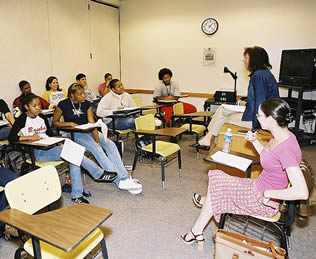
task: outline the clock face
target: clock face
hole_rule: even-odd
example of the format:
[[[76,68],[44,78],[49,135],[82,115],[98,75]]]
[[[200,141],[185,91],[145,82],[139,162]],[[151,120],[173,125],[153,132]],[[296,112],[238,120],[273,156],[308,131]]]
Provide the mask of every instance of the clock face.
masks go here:
[[[219,26],[217,21],[213,18],[206,18],[208,19],[204,20],[201,26],[202,31],[206,34],[208,35],[212,35],[216,33],[218,29]]]

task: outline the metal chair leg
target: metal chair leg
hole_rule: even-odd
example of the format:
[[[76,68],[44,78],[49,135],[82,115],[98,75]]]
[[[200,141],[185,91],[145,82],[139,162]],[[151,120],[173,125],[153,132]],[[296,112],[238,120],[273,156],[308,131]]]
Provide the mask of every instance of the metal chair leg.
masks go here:
[[[103,257],[104,259],[108,259],[108,255],[106,245],[104,238],[103,238],[101,242],[101,245]]]
[[[162,189],[165,190],[165,166],[164,168],[165,163],[165,159],[166,158],[162,157],[161,164],[162,181]]]
[[[182,176],[182,163],[181,154],[181,150],[179,150],[178,153],[178,159],[179,173],[179,178],[183,177]]]
[[[132,171],[134,171],[136,167],[137,159],[137,158],[139,151],[136,151],[134,157],[134,159],[132,167]]]
[[[221,214],[219,225],[218,224],[218,229],[223,229],[224,228],[225,220],[227,214],[225,213],[223,214]]]

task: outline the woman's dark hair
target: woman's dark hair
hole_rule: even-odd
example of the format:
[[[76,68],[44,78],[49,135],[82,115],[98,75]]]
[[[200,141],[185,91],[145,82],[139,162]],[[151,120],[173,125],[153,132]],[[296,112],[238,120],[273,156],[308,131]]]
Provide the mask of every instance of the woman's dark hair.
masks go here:
[[[118,79],[115,79],[111,80],[109,84],[111,90],[112,89],[115,87],[115,83],[121,81]]]
[[[22,89],[26,84],[29,84],[29,82],[25,80],[23,80],[19,82],[19,87],[22,91]]]
[[[110,73],[106,73],[104,76],[105,81],[107,78],[107,77],[112,76]]]
[[[25,105],[27,105],[31,102],[32,102],[33,99],[38,98],[38,96],[32,93],[27,93],[27,94],[20,97],[20,106],[22,113],[23,113],[27,112],[27,108],[26,110]]]
[[[74,94],[81,89],[84,89],[84,87],[78,83],[73,83],[69,86],[68,91],[68,98],[72,97],[71,96],[71,94]]]
[[[48,78],[46,82],[46,85],[45,86],[47,91],[50,91],[51,89],[49,85],[49,83],[50,85],[55,78],[58,82],[58,80],[55,76],[51,76],[49,77]],[[60,87],[58,85],[57,91],[61,91]]]
[[[76,79],[78,81],[83,78],[87,76],[86,75],[82,73],[78,73],[80,74],[77,74]]]
[[[257,46],[253,46],[255,47],[249,47],[245,48],[244,55],[248,54],[249,55],[249,59],[248,70],[251,72],[253,72],[260,69],[272,69],[272,66],[269,61],[269,57],[267,53],[264,48]]]
[[[274,98],[276,99],[271,99],[267,100],[262,103],[261,103],[260,107],[263,113],[268,117],[270,116],[277,121],[278,125],[281,127],[285,127],[294,120],[294,118],[291,113],[291,109],[288,103],[281,99],[280,99]]]
[[[167,68],[164,68],[160,70],[158,74],[159,81],[160,80],[162,80],[164,75],[168,74],[171,78],[173,75],[172,71],[171,70]]]

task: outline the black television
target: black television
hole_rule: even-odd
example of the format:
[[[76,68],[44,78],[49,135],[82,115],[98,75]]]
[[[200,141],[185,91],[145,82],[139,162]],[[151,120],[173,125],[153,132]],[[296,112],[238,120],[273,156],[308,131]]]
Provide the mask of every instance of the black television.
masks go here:
[[[282,52],[280,69],[279,80],[280,84],[288,85],[292,85],[305,87],[316,86],[316,49],[293,49],[291,50],[283,50]]]

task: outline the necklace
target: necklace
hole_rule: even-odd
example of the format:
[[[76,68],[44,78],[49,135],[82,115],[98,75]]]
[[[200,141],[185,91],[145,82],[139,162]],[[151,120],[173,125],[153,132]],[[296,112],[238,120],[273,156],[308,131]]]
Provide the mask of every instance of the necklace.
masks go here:
[[[73,102],[72,103],[72,99],[71,102],[74,109],[73,110],[74,115],[75,115],[79,117],[80,117],[81,114],[83,114],[81,110],[81,104],[79,101],[79,107],[80,108],[76,109]]]

